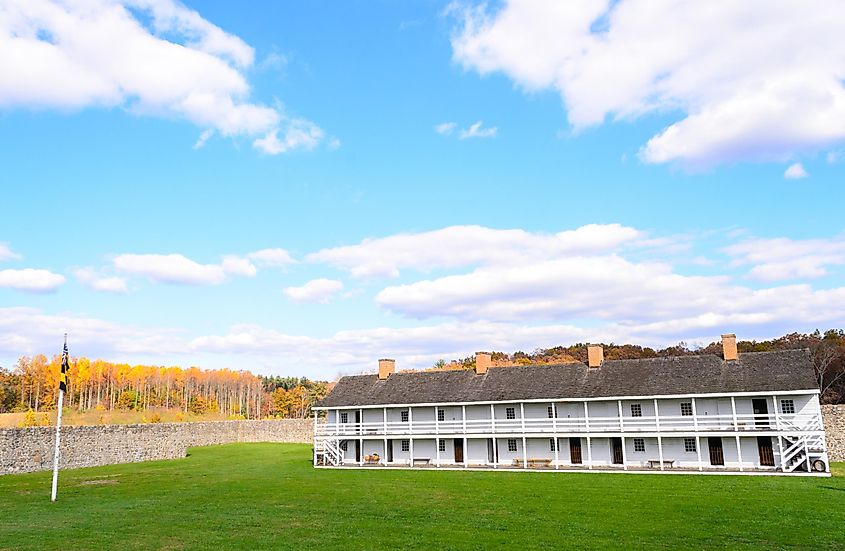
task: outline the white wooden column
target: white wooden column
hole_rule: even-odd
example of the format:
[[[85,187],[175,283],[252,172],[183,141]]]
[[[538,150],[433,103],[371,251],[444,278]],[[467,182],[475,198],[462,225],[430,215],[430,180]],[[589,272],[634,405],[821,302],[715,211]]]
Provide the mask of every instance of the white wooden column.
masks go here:
[[[662,442],[662,438],[660,434],[660,426],[659,413],[658,400],[655,398],[653,401],[655,415],[655,420],[656,428],[658,435],[657,439],[658,441],[658,447],[660,466],[660,471],[664,470],[663,451]]]
[[[435,405],[434,409],[435,417],[434,416],[435,422],[435,434],[439,436],[439,407]],[[444,420],[445,418],[445,413],[444,415]]]
[[[440,440],[439,436],[435,438],[436,452],[436,466],[439,467],[440,465],[440,444],[441,438]]]
[[[492,440],[493,442],[493,458],[494,462],[493,464],[494,468],[497,468],[499,462],[498,453],[498,448],[497,443],[495,421],[495,411],[494,404],[490,403],[491,421],[491,432],[493,436]]]
[[[695,398],[693,397],[691,400],[691,404],[693,416],[694,431],[696,432],[696,446],[698,462],[699,471],[703,471],[703,465],[701,457],[700,441],[700,437],[698,435],[698,430],[697,411]]]
[[[312,409],[314,416],[314,431],[313,454],[313,463],[315,467],[317,464],[317,411]]]
[[[466,434],[466,406],[462,404],[462,423],[463,433]]]
[[[742,464],[743,462],[739,435],[738,434],[735,436],[738,454],[739,468],[740,473],[744,470]]]
[[[388,451],[387,453],[388,445],[388,440],[385,436],[384,441],[384,443],[382,463],[383,465],[387,466],[388,463],[387,460]]]
[[[414,464],[414,462],[413,464],[414,454],[414,440],[413,438],[409,436],[409,455],[410,453],[409,464],[412,468]]]
[[[736,410],[735,397],[733,396],[732,395],[730,399],[731,401],[732,421],[733,425],[733,429],[734,431],[738,431],[738,427]],[[755,426],[756,424],[756,419],[755,421]]]
[[[784,469],[783,460],[783,442],[781,432],[780,418],[778,404],[776,395],[772,396],[773,401],[777,434],[777,438],[779,451],[779,455],[780,467],[782,471]]]
[[[466,437],[464,437],[463,440],[463,465],[465,469],[468,465],[468,441]]]
[[[410,405],[408,408],[408,418],[409,422],[408,429],[409,434],[413,434],[413,421],[412,408]]]
[[[466,426],[466,405],[462,405],[463,432],[464,436],[463,441],[463,465],[466,469],[468,462],[468,450],[466,434],[467,427]]]
[[[556,405],[553,401],[551,404],[552,410],[552,424],[553,428],[554,448],[554,453],[555,469],[559,469],[559,441],[557,431],[556,421],[557,415],[557,410]]]
[[[364,439],[360,438],[358,440],[359,451],[358,456],[359,454],[359,466],[363,465],[364,461],[364,457],[363,440]]]
[[[387,430],[387,409],[385,406],[383,409],[383,424],[384,434],[386,435],[388,431]]]
[[[520,412],[521,426],[523,437],[522,436],[523,446],[523,469],[527,468],[527,440],[525,436],[525,426],[524,403],[520,401]]]
[[[585,426],[587,433],[586,441],[587,441],[588,468],[588,470],[592,470],[593,466],[592,460],[591,439],[589,435],[590,428],[589,421],[588,402],[584,401]],[[583,462],[583,456],[582,459]]]
[[[627,461],[626,442],[625,437],[621,435],[624,430],[623,416],[622,405],[622,401],[618,400],[619,423],[620,431],[620,435],[622,443],[623,467],[623,471],[628,469]]]
[[[525,436],[522,437],[523,449],[523,469],[527,469],[527,441]]]

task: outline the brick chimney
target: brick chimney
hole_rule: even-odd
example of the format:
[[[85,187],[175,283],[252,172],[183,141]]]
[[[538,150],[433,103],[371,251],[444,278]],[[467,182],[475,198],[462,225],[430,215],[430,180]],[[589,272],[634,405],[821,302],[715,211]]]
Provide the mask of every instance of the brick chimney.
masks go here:
[[[588,364],[590,368],[597,368],[601,366],[604,360],[603,349],[602,345],[589,345],[589,343],[587,347],[588,355]]]
[[[737,343],[735,334],[725,334],[721,335],[723,351],[723,358],[727,361],[734,361],[738,359]]]
[[[389,375],[395,372],[395,359],[378,359],[378,378],[381,380],[387,379]]]
[[[491,366],[492,362],[492,357],[490,353],[484,352],[476,352],[475,356],[476,364],[475,370],[476,374],[485,374]]]

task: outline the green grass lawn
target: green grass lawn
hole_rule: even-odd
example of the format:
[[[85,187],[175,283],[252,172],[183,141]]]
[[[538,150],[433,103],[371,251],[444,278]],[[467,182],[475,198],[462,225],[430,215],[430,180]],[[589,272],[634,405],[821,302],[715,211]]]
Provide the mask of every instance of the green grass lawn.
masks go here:
[[[73,470],[61,473],[58,503],[49,503],[50,472],[0,477],[0,549],[376,549],[399,548],[451,549],[528,548],[735,548],[740,547],[830,549],[845,549],[845,464],[836,464],[834,478],[534,473],[376,470],[314,470],[310,464],[310,446],[294,444],[236,444],[192,449],[186,459]]]

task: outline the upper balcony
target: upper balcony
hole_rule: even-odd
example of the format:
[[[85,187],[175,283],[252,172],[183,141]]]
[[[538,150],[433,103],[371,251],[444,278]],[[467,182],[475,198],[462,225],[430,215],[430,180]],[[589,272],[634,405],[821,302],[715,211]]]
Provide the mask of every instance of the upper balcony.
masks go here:
[[[798,432],[823,430],[820,416],[816,414],[769,414],[655,416],[625,417],[614,416],[610,417],[494,419],[470,419],[437,421],[412,419],[408,422],[389,421],[356,423],[339,423],[331,422],[317,425],[315,436],[406,436],[415,435],[426,436],[449,435],[565,434],[580,433],[668,433],[730,431],[737,432]]]

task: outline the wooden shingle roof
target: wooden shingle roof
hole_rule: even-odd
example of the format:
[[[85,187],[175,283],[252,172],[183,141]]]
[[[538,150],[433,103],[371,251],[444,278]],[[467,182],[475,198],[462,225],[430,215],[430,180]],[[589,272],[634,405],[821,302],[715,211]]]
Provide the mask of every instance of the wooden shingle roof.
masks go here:
[[[674,356],[661,358],[605,361],[600,368],[590,368],[582,363],[491,368],[486,374],[478,375],[471,370],[394,373],[384,380],[379,380],[377,374],[342,377],[331,393],[319,403],[319,407],[335,407],[425,403],[481,402],[516,400],[560,399],[751,392],[773,392],[816,389],[817,385],[809,350],[801,349],[740,354],[737,361],[726,361],[715,355]]]

